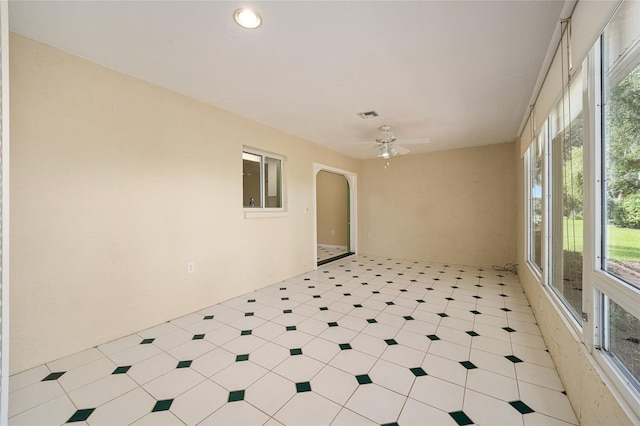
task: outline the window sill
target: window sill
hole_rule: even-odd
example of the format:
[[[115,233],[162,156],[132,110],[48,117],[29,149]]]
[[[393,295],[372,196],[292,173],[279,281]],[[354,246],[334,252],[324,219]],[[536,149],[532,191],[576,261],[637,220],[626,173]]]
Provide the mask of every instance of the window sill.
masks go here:
[[[288,217],[288,211],[280,211],[258,210],[250,210],[246,209],[244,212],[244,219],[252,219],[275,218],[279,218]]]

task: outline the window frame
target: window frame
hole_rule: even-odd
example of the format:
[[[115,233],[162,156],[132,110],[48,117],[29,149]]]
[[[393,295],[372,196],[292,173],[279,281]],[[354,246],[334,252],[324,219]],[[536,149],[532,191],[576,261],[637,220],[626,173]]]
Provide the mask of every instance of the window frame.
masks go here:
[[[547,266],[545,262],[547,246],[545,237],[547,232],[548,225],[546,219],[548,215],[546,211],[548,205],[546,198],[547,194],[545,181],[547,183],[546,144],[546,137],[544,134],[547,129],[547,120],[545,120],[540,131],[535,136],[525,154],[526,165],[525,170],[526,197],[525,201],[527,205],[525,219],[527,225],[526,234],[526,261],[527,265],[536,278],[543,283],[547,281],[546,276]],[[541,237],[539,241],[541,254],[540,265],[536,264],[535,257],[534,239],[535,227],[533,222],[534,218],[532,214],[533,208],[533,166],[535,155],[536,145],[540,137],[544,137],[542,144],[542,178],[540,199],[542,203],[541,210],[542,221],[541,222]]]
[[[607,200],[604,194],[606,190],[605,171],[606,164],[605,135],[606,130],[605,85],[604,67],[606,58],[605,53],[604,31],[597,40],[587,59],[589,64],[587,95],[584,101],[583,110],[590,116],[589,125],[585,125],[585,147],[589,149],[590,155],[585,152],[585,162],[589,161],[590,179],[585,174],[585,215],[592,217],[585,228],[584,246],[591,251],[588,257],[585,249],[584,260],[589,259],[589,279],[591,300],[585,300],[590,305],[583,305],[583,310],[592,314],[593,320],[589,322],[584,334],[585,342],[596,363],[602,370],[615,391],[630,408],[636,416],[640,416],[640,388],[637,380],[630,377],[626,368],[608,348],[609,338],[609,299],[640,320],[640,290],[605,270],[604,265],[606,214],[606,206]],[[627,64],[612,73],[619,81],[635,68]],[[630,55],[640,65],[640,47]]]
[[[242,193],[242,206],[246,218],[252,217],[251,213],[265,214],[268,213],[281,213],[286,212],[286,200],[285,169],[286,157],[266,151],[246,146],[242,146],[242,157],[246,154],[260,156],[260,206],[256,206],[252,207],[244,205],[244,187]],[[266,159],[278,160],[280,163],[279,190],[281,202],[279,207],[265,207],[267,195],[265,189],[265,173]]]
[[[547,175],[547,212],[548,216],[547,221],[549,231],[547,235],[547,258],[545,259],[548,271],[546,285],[560,311],[571,324],[577,333],[584,339],[582,328],[585,309],[585,295],[589,291],[589,286],[585,283],[588,269],[586,264],[590,263],[585,259],[585,239],[586,227],[584,217],[586,210],[586,185],[588,161],[586,146],[589,141],[587,130],[588,122],[586,116],[587,112],[585,108],[584,90],[586,85],[584,66],[580,65],[572,70],[572,77],[563,89],[562,93],[549,114],[546,127],[547,135],[545,149],[548,153],[546,165],[548,169]],[[573,306],[568,306],[569,302],[554,283],[557,271],[554,266],[554,259],[557,244],[564,251],[564,234],[559,238],[554,238],[553,230],[555,215],[557,214],[556,205],[558,199],[564,196],[562,176],[554,176],[555,156],[563,147],[561,142],[559,147],[554,146],[554,139],[552,121],[553,115],[558,107],[562,108],[562,117],[566,113],[565,109],[566,102],[571,103],[572,84],[576,76],[580,76],[580,91],[581,101],[580,101],[583,124],[583,224],[582,281],[581,311],[574,314]],[[564,134],[571,125],[562,126],[557,134]],[[573,121],[573,117],[569,117],[569,124]],[[568,101],[564,100],[568,93]],[[559,190],[559,194],[555,194],[555,190]],[[561,219],[564,216],[560,212]]]

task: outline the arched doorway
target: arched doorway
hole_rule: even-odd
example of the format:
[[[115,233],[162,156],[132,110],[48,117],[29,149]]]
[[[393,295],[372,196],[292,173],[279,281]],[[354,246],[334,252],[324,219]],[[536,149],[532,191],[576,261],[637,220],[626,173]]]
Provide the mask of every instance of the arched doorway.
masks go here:
[[[319,164],[314,164],[315,219],[316,225],[315,229],[314,250],[318,266],[353,254],[357,252],[356,204],[357,196],[356,189],[357,175],[354,173]]]

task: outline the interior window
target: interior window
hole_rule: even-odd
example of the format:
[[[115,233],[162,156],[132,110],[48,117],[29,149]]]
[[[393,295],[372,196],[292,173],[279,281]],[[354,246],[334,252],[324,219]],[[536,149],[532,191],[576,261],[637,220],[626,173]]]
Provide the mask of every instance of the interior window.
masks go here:
[[[243,208],[283,208],[282,173],[282,159],[255,152],[243,151]]]

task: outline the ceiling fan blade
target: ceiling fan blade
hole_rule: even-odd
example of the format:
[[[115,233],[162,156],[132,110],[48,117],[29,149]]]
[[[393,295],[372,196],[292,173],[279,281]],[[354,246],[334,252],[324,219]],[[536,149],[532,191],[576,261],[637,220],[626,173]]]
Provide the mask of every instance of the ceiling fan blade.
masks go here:
[[[402,155],[406,154],[410,152],[410,150],[400,145],[396,144],[394,144],[393,147],[397,152],[398,154]]]
[[[418,144],[426,144],[430,143],[430,139],[425,137],[426,138],[407,139],[401,138],[403,139],[397,139],[396,141],[405,145]]]

